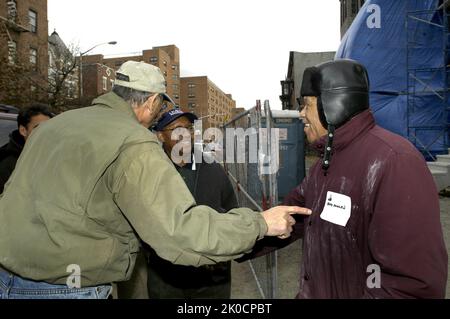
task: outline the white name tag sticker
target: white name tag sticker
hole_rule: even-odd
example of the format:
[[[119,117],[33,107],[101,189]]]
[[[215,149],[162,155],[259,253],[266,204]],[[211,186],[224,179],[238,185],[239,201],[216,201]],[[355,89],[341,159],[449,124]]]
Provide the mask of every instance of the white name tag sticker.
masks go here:
[[[320,216],[323,220],[345,227],[351,215],[351,198],[345,195],[329,191],[328,190],[325,205],[323,211]]]

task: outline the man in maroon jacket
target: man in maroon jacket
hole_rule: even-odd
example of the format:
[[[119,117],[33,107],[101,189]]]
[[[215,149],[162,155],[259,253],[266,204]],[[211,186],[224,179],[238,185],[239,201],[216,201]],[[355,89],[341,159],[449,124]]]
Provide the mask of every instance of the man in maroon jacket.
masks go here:
[[[306,69],[304,74],[301,94],[304,101],[304,107],[300,115],[305,124],[305,132],[309,142],[321,155],[321,159],[310,170],[309,176],[286,197],[285,204],[310,208],[314,212],[297,223],[291,242],[297,238],[303,236],[303,258],[300,275],[300,289],[297,298],[444,298],[447,278],[448,259],[442,232],[438,193],[432,177],[422,156],[407,140],[376,125],[369,107],[369,82],[366,70],[362,65],[350,60],[337,60]]]

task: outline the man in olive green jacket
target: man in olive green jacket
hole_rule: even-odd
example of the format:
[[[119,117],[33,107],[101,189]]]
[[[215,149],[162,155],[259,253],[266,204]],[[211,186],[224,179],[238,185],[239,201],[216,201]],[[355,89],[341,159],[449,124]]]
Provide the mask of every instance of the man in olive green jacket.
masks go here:
[[[146,129],[160,116],[164,100],[171,100],[165,93],[165,81],[160,69],[146,63],[128,61],[118,70],[114,91],[95,99],[92,107],[67,112],[58,116],[38,127],[27,143],[0,200],[0,298],[80,298],[105,298],[111,293],[110,283],[128,280],[132,272],[139,247],[138,237],[152,247],[160,257],[176,264],[197,266],[235,259],[251,249],[257,240],[267,236],[289,237],[295,220],[289,215],[297,213],[310,214],[308,210],[296,207],[277,207],[262,213],[255,213],[245,208],[231,210],[228,214],[217,214],[209,207],[197,206],[187,187],[154,136]]]

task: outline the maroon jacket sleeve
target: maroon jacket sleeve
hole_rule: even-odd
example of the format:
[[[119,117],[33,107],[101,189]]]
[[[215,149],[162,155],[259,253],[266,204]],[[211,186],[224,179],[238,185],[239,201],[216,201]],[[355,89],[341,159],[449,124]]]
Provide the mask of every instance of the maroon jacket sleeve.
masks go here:
[[[247,254],[240,258],[235,261],[239,262],[243,262],[257,257],[263,256],[274,251],[285,247],[297,240],[303,237],[304,231],[304,215],[293,215],[297,222],[294,226],[291,235],[288,239],[280,239],[276,237],[266,237],[258,241],[255,245],[251,253]],[[283,204],[289,206],[297,206],[304,207],[305,202],[304,197],[304,188],[307,182],[306,177],[302,183],[302,184],[293,189],[285,198]]]
[[[448,258],[443,237],[440,215],[439,200],[435,184],[423,158],[409,154],[392,154],[386,164],[373,204],[373,215],[369,225],[369,234],[368,243],[371,255],[380,270],[380,276],[379,287],[367,288],[364,297],[369,298],[444,298],[447,279]],[[373,287],[376,277],[372,277],[370,281]]]

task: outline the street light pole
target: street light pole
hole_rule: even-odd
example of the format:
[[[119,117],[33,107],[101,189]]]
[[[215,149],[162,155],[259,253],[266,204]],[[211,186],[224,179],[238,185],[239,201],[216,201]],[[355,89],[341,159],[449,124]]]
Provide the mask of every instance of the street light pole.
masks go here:
[[[199,117],[197,120],[203,120],[205,118],[209,118],[215,116],[219,116],[228,115],[228,113],[224,113],[220,114],[211,114],[204,116]]]
[[[107,45],[105,44],[113,45],[117,44],[117,41],[111,41],[109,42],[101,43],[94,46],[88,50],[84,51],[85,52],[80,53],[79,58],[79,97],[80,101],[82,100],[83,96],[83,77],[82,64],[83,66],[82,60],[82,56],[85,55],[96,48],[102,45]]]
[[[228,113],[223,113],[221,114],[212,114],[204,116],[198,118],[198,120],[205,118],[208,118],[214,116],[219,116],[228,115]]]

